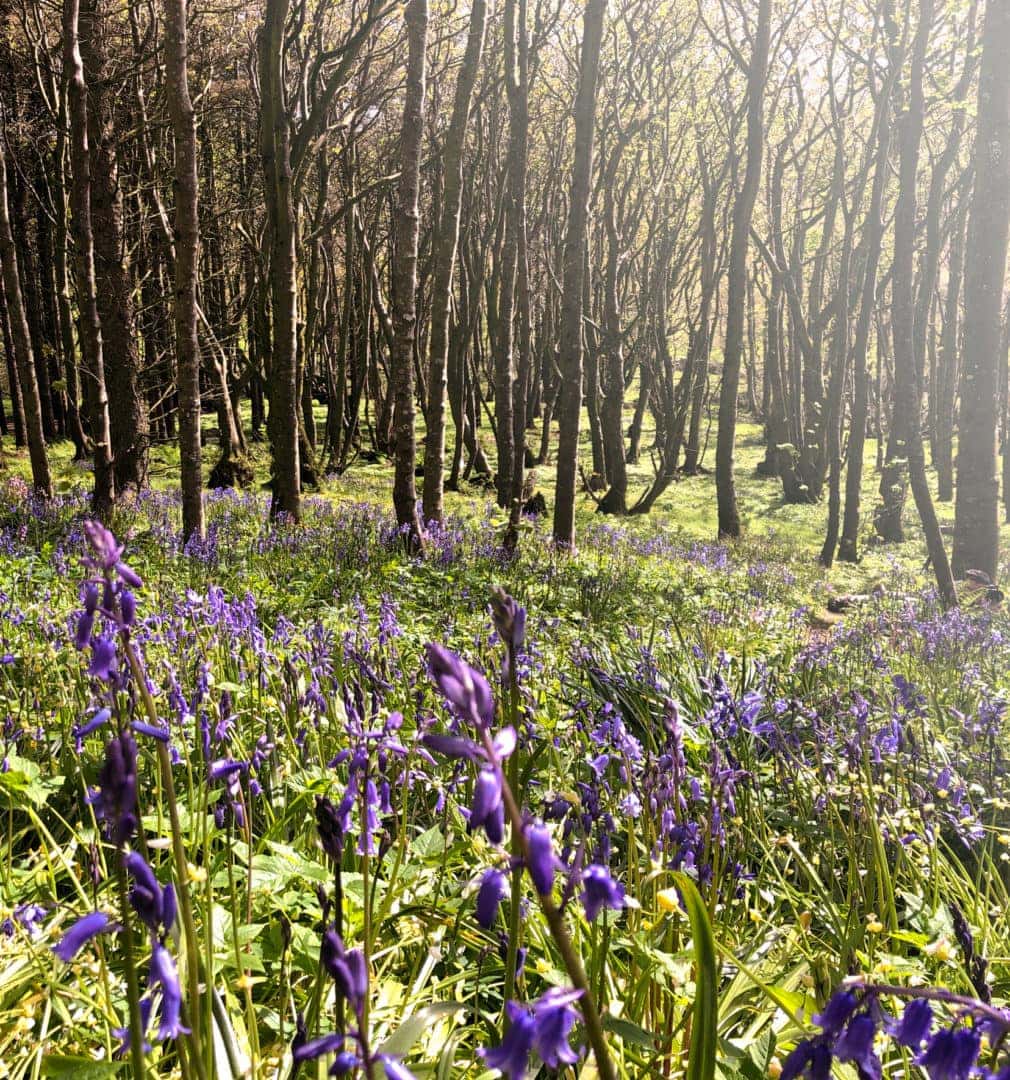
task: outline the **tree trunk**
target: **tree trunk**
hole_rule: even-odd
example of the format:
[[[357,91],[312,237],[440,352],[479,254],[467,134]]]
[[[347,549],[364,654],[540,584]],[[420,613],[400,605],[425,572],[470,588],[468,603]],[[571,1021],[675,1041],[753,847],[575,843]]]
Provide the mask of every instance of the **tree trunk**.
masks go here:
[[[118,151],[120,136],[114,127],[111,79],[108,51],[111,40],[103,6],[108,0],[85,0],[80,9],[79,40],[88,91],[87,102],[88,137],[91,160],[91,217],[93,232],[97,305],[102,328],[103,356],[109,403],[113,461],[117,494],[141,488],[146,484],[149,435],[148,407],[142,391],[128,251],[123,225],[123,195],[119,184]]]
[[[291,130],[283,82],[283,56],[285,27],[290,0],[267,0],[259,48],[261,151],[264,175],[269,261],[269,277],[272,315],[269,381],[269,410],[267,426],[271,449],[272,471],[271,516],[284,515],[297,522],[301,515],[301,491],[298,408],[296,207],[292,189]]]
[[[96,514],[105,518],[113,505],[116,493],[108,399],[104,369],[103,337],[97,302],[97,288],[91,210],[91,159],[87,115],[87,89],[79,46],[78,33],[80,0],[64,0],[63,17],[64,79],[70,137],[71,186],[70,194],[71,218],[74,236],[74,263],[85,401],[89,417],[94,458],[93,506]]]
[[[444,189],[441,216],[435,241],[431,328],[429,332],[429,364],[422,506],[424,520],[441,522],[444,514],[443,501],[445,457],[446,405],[448,377],[449,332],[453,280],[459,237],[463,183],[463,153],[471,100],[482,57],[486,19],[486,0],[474,0],[471,9],[466,47],[456,85],[452,112],[443,150]]]
[[[982,62],[978,101],[978,126],[974,154],[975,185],[969,218],[965,291],[965,330],[961,392],[953,564],[958,577],[971,568],[981,570],[995,580],[998,570],[999,539],[998,522],[998,484],[996,472],[996,430],[1002,354],[1000,322],[1010,220],[1010,63],[1010,6],[1002,0],[988,0],[982,36]]]
[[[416,451],[413,358],[417,319],[416,306],[419,223],[419,178],[421,150],[424,127],[428,14],[428,0],[410,0],[404,15],[409,49],[407,66],[405,98],[400,141],[400,176],[394,213],[395,255],[392,272],[392,315],[393,337],[390,361],[393,400],[394,475],[393,496],[394,510],[408,550],[416,552],[422,545],[422,531],[416,505],[415,476]]]
[[[744,338],[744,320],[746,297],[749,231],[760,178],[764,141],[763,103],[770,45],[771,0],[760,0],[751,56],[747,73],[748,97],[747,120],[747,160],[743,184],[737,196],[733,209],[729,263],[727,274],[727,318],[724,347],[723,371],[720,393],[716,455],[716,478],[719,537],[735,538],[741,534],[741,526],[735,488],[734,461],[739,380]]]
[[[923,68],[934,13],[934,0],[921,0],[910,68],[907,108],[902,120],[899,144],[899,190],[895,216],[894,254],[892,268],[892,322],[894,341],[895,403],[890,459],[881,476],[881,490],[885,500],[877,521],[878,532],[885,538],[900,539],[903,486],[900,482],[900,457],[906,455],[909,480],[925,536],[927,549],[944,606],[956,605],[956,593],[927,481],[921,427],[921,381],[914,349],[914,271],[917,167],[924,120]]]
[[[199,245],[198,185],[196,122],[188,84],[187,0],[165,0],[165,31],[166,88],[175,142],[175,262],[174,303],[181,479],[184,540],[203,537],[204,525],[201,436],[200,354],[197,326],[197,285]]]
[[[52,496],[53,490],[43,431],[42,411],[28,324],[22,299],[16,249],[9,214],[6,160],[2,137],[0,140],[0,254],[7,306],[11,327],[12,345],[22,393],[27,438],[34,489],[46,499]]]
[[[585,278],[585,251],[591,181],[597,90],[601,47],[607,0],[588,0],[585,5],[578,94],[575,105],[575,142],[564,253],[564,271],[559,361],[561,380],[558,403],[559,436],[553,534],[556,543],[571,550],[575,544],[575,500],[578,469],[578,449],[582,402],[582,370],[583,294]]]

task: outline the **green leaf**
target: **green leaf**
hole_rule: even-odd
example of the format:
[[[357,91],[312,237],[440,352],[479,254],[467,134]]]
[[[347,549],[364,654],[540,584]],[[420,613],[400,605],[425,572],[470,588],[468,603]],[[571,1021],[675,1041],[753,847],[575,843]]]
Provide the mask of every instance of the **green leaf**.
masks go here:
[[[73,1080],[105,1080],[120,1073],[125,1063],[119,1062],[97,1061],[83,1057],[60,1055],[49,1055],[42,1061],[41,1076],[51,1078],[73,1078]]]
[[[713,929],[703,901],[693,880],[681,871],[673,873],[674,880],[681,893],[691,926],[696,970],[696,989],[691,1032],[691,1041],[686,1080],[712,1080],[715,1076],[718,1016],[718,963]]]
[[[621,1038],[624,1043],[649,1049],[653,1049],[655,1044],[655,1037],[639,1025],[625,1019],[608,1015],[604,1019],[604,1028]]]
[[[378,1053],[385,1054],[395,1057],[403,1057],[410,1051],[426,1030],[443,1018],[464,1010],[463,1004],[443,1002],[430,1005],[407,1017],[378,1049]]]

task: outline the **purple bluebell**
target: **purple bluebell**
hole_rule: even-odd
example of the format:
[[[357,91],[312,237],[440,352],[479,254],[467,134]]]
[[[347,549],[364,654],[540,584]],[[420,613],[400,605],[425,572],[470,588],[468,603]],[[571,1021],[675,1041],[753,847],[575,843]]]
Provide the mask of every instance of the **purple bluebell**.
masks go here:
[[[484,768],[479,773],[474,786],[474,794],[468,822],[468,830],[472,832],[480,828],[484,829],[490,841],[495,844],[502,843],[504,836],[504,812],[503,791],[500,777],[496,769]]]
[[[368,973],[364,953],[361,949],[347,950],[341,938],[333,929],[324,932],[321,954],[321,959],[323,966],[335,981],[337,992],[345,998],[355,1015],[360,1015],[368,992]]]
[[[112,1028],[112,1034],[121,1041],[115,1052],[115,1058],[120,1059],[125,1058],[129,1053],[132,1046],[132,1033],[129,1025]],[[145,1036],[150,1024],[150,1018],[153,1006],[153,1000],[150,996],[146,995],[139,1000],[139,1006],[141,1021],[141,1030]],[[145,1038],[142,1044],[145,1053],[149,1053],[152,1048]]]
[[[79,725],[75,726],[72,733],[78,744],[88,735],[97,730],[109,721],[111,717],[111,712],[108,708],[104,708],[97,711],[90,719]]]
[[[158,881],[151,867],[138,852],[131,851],[124,857],[124,864],[132,882],[129,896],[131,904],[152,934],[168,934],[173,926],[176,910],[176,904],[174,888],[171,883],[163,887]]]
[[[107,681],[113,680],[118,672],[117,656],[115,644],[111,639],[105,638],[92,639],[92,657],[87,671],[90,676]]]
[[[507,878],[500,870],[491,867],[483,875],[476,899],[476,918],[479,925],[488,930],[492,928],[496,920],[499,908],[507,890]]]
[[[494,715],[494,704],[489,684],[485,677],[452,652],[435,643],[429,643],[426,647],[429,675],[447,701],[461,717],[469,721],[479,728],[486,728],[491,725]]]
[[[326,1054],[339,1051],[347,1040],[345,1035],[337,1033],[328,1034],[311,1040],[304,1039],[299,1032],[292,1046],[292,1057],[294,1062],[301,1062],[315,1059]]]
[[[955,1028],[942,1028],[930,1037],[925,1048],[916,1058],[916,1063],[922,1066],[930,1080],[968,1080],[980,1053],[980,1033],[974,1028],[959,1027]]]
[[[525,1080],[529,1067],[529,1059],[534,1046],[535,1030],[535,1021],[533,1015],[529,1010],[514,1002],[508,1002],[506,1008],[509,1024],[509,1028],[499,1046],[493,1049],[483,1049],[479,1051],[488,1067],[498,1070],[507,1080]]]
[[[174,961],[166,948],[160,944],[155,944],[152,954],[149,984],[160,986],[161,994],[159,1010],[159,1026],[158,1037],[161,1041],[178,1038],[180,1034],[188,1034],[188,1029],[181,1024],[181,1011],[182,993]]]
[[[332,859],[339,861],[342,857],[346,833],[349,823],[349,812],[341,812],[327,797],[317,796],[315,810],[317,829],[324,852]]]
[[[534,1048],[541,1059],[548,1068],[559,1070],[578,1061],[579,1055],[570,1045],[570,1035],[578,1020],[578,1013],[573,1005],[582,995],[582,991],[553,988],[540,997],[532,1006],[534,1019]]]
[[[527,848],[527,868],[537,890],[542,895],[549,895],[553,888],[556,865],[556,861],[550,832],[543,824],[533,823],[526,827],[525,832]]]
[[[899,1044],[918,1050],[929,1034],[933,1023],[933,1011],[929,1001],[919,998],[913,1000],[906,1005],[899,1020],[892,1022],[888,1027],[888,1031]]]
[[[375,1060],[383,1066],[387,1080],[415,1080],[414,1074],[403,1065],[402,1062],[386,1054],[381,1054],[376,1056]]]
[[[843,1032],[835,1041],[832,1048],[833,1056],[843,1063],[852,1063],[856,1065],[860,1080],[882,1080],[882,1065],[874,1050],[873,1045],[876,1032],[876,1024],[872,1017],[864,1013],[853,1018]]]
[[[133,836],[138,826],[137,807],[137,747],[132,735],[128,732],[122,732],[107,742],[104,762],[99,775],[98,792],[94,799],[97,816],[104,822],[110,842],[119,847]]]
[[[527,615],[525,608],[518,604],[514,598],[499,587],[492,590],[490,605],[493,623],[500,638],[514,651],[519,651],[525,638]]]
[[[88,914],[75,921],[64,934],[58,943],[52,949],[59,959],[66,963],[71,962],[85,945],[98,935],[112,929],[111,919],[103,912],[97,911]]]
[[[622,885],[613,878],[606,867],[594,864],[586,868],[582,875],[583,890],[581,898],[588,921],[594,921],[604,908],[619,910],[625,906],[625,891]]]
[[[821,1027],[826,1035],[833,1037],[837,1036],[848,1022],[859,1003],[854,992],[847,990],[841,990],[832,995],[821,1012],[813,1017],[814,1023]]]

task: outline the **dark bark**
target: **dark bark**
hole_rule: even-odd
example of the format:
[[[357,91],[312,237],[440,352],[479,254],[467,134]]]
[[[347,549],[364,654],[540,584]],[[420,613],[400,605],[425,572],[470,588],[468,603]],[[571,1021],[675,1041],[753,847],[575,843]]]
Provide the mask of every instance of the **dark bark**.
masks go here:
[[[4,138],[0,135],[0,251],[7,309],[10,322],[13,352],[21,388],[25,418],[25,425],[34,489],[45,498],[52,497],[53,489],[43,431],[42,410],[27,318],[22,298],[16,248],[9,213],[6,157],[3,145]]]
[[[204,528],[201,434],[200,351],[197,327],[197,285],[199,248],[198,178],[196,120],[189,91],[188,62],[187,0],[165,0],[166,58],[166,86],[174,135],[175,155],[174,185],[175,201],[174,241],[175,245],[174,313],[176,354],[183,527],[184,540],[203,536]]]

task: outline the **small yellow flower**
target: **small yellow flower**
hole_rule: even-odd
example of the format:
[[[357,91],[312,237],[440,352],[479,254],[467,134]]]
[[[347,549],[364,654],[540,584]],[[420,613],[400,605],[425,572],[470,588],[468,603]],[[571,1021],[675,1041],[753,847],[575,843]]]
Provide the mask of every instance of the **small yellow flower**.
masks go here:
[[[237,979],[236,986],[239,991],[243,992],[252,990],[255,982],[251,975],[247,972],[245,972]]]
[[[945,937],[941,937],[936,941],[929,944],[925,947],[925,953],[941,961],[946,961],[952,958],[953,952],[953,948],[949,940]]]
[[[680,904],[677,890],[673,888],[668,888],[657,893],[657,901],[661,910],[670,913],[674,913],[680,911]]]
[[[778,1057],[774,1056],[769,1062],[767,1068],[767,1076],[772,1080],[778,1080],[783,1071],[783,1065]]]
[[[207,879],[207,871],[205,867],[196,865],[192,863],[187,863],[187,873],[191,882],[196,883],[204,883]]]

